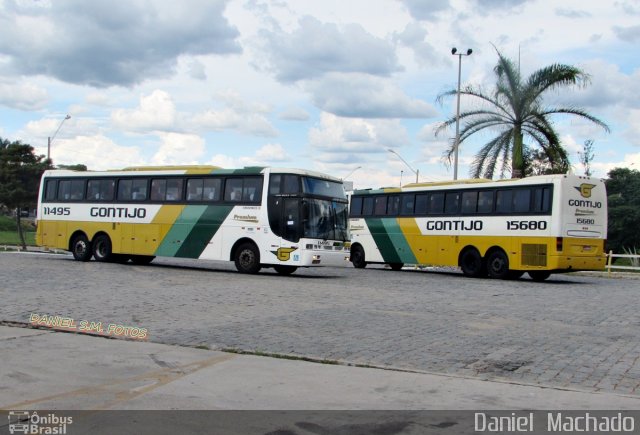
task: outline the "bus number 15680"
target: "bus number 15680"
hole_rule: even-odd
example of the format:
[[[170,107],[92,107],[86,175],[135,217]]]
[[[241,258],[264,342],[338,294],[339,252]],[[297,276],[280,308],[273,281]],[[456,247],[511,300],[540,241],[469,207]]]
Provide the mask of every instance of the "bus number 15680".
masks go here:
[[[525,230],[523,231],[530,230],[534,231],[537,230],[547,230],[547,222],[543,220],[539,221],[532,220],[530,221],[521,221],[511,220],[507,222],[507,230]]]

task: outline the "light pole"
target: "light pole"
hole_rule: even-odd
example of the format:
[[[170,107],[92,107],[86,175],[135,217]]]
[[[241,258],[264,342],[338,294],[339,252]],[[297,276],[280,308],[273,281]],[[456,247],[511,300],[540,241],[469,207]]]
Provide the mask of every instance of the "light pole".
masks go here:
[[[416,183],[418,183],[419,171],[420,170],[414,170],[405,159],[401,156],[395,151],[391,149],[388,149],[386,150],[396,155],[400,160],[404,162],[407,167],[416,175]]]
[[[71,118],[71,117],[68,113],[63,120],[62,120],[57,129],[53,135],[53,136],[48,137],[48,139],[47,160],[50,160],[50,156],[51,144],[65,121]]]
[[[456,122],[456,133],[454,145],[454,180],[457,180],[458,176],[458,152],[460,136],[459,131],[460,105],[460,98],[461,76],[461,60],[462,56],[470,56],[472,53],[472,49],[468,49],[466,53],[458,53],[455,47],[451,51],[451,55],[457,55],[459,58],[458,76],[457,99]]]
[[[345,180],[350,176],[356,171],[357,171],[357,170],[362,168],[362,166],[358,166],[355,168],[344,177],[343,176],[342,180]]]

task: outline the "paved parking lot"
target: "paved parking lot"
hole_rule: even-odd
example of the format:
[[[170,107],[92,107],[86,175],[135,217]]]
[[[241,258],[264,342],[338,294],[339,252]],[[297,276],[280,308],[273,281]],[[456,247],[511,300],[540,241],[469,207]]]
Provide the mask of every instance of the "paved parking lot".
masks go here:
[[[593,391],[640,395],[640,313],[637,306],[640,280],[614,279],[575,275],[555,276],[543,284],[528,280],[508,281],[468,279],[457,273],[430,272],[410,270],[395,272],[381,268],[317,268],[300,270],[290,277],[282,277],[267,270],[256,276],[239,275],[230,263],[161,259],[148,266],[74,262],[68,256],[8,253],[0,255],[0,321],[29,322],[31,313],[64,316],[79,320],[118,324],[148,329],[149,339],[156,342],[282,354],[360,364]]]

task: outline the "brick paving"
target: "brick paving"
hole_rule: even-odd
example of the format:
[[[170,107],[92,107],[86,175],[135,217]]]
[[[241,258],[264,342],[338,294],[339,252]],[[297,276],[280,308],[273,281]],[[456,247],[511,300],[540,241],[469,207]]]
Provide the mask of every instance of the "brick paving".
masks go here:
[[[205,345],[215,349],[231,349],[291,355],[353,363],[584,390],[640,395],[640,314],[637,303],[640,292],[640,280],[561,274],[539,284],[525,278],[515,281],[464,278],[461,274],[410,270],[395,272],[382,268],[325,268],[303,269],[290,277],[281,277],[268,270],[256,276],[239,275],[230,263],[161,259],[148,266],[76,262],[63,255],[0,253],[0,321],[28,322],[31,313],[68,316],[72,318],[148,328],[151,341],[184,345]]]

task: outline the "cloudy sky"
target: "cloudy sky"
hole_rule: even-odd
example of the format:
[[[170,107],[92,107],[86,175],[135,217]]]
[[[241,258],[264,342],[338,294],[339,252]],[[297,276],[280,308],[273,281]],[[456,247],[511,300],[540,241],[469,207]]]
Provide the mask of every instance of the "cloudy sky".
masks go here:
[[[457,86],[458,57],[450,55],[452,46],[473,55],[462,58],[462,82],[489,87],[493,82],[492,69],[497,59],[495,48],[519,62],[523,75],[556,62],[578,66],[591,75],[591,86],[549,95],[548,103],[582,107],[611,125],[611,134],[576,118],[554,117],[565,147],[569,150],[576,173],[583,173],[578,154],[587,139],[595,142],[594,173],[602,177],[614,166],[640,167],[640,0],[585,1],[581,0],[257,0],[187,0],[173,3],[162,0],[0,0],[0,137],[32,144],[40,154],[47,154],[47,137],[55,135],[50,154],[56,164],[84,163],[91,169],[113,169],[132,165],[213,164],[229,168],[256,164],[313,169],[354,180],[356,187],[377,187],[415,180],[414,169],[419,171],[421,181],[452,179],[453,170],[440,159],[455,131],[435,138],[434,125],[455,114],[455,99],[436,103],[437,94]],[[489,136],[481,136],[460,148],[460,177],[466,177],[472,155]]]

